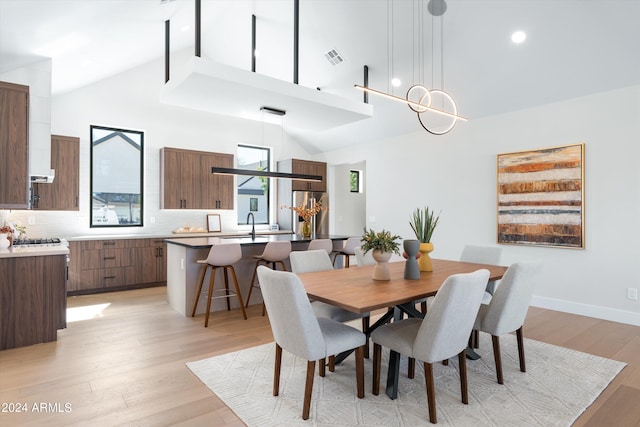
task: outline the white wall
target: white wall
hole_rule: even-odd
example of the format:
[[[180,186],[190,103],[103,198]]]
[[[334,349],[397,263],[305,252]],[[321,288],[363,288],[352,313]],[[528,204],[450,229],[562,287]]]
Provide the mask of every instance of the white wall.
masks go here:
[[[329,192],[331,213],[330,218],[330,229],[332,234],[341,235],[357,236],[362,234],[366,221],[366,162],[359,162],[351,164],[342,164],[331,167],[331,171]],[[354,193],[350,192],[350,170],[361,170],[361,180],[363,189],[363,193]]]
[[[68,237],[88,235],[121,234],[164,234],[183,226],[206,227],[206,213],[220,213],[223,231],[238,230],[236,212],[227,210],[159,210],[159,150],[164,146],[236,154],[238,143],[269,146],[273,148],[274,161],[290,158],[310,159],[309,154],[285,133],[283,137],[279,126],[196,111],[163,104],[159,101],[160,90],[164,82],[163,61],[155,61],[78,90],[52,98],[51,133],[56,134],[80,137],[80,212],[58,212],[12,211],[8,220],[27,225],[29,235],[33,237],[52,236]],[[90,141],[89,128],[91,124],[144,131],[144,227],[136,227],[111,229],[89,228],[90,176]]]
[[[325,159],[332,164],[365,161],[367,166],[367,218],[375,217],[375,223],[368,222],[366,227],[385,228],[406,238],[414,238],[408,223],[411,212],[417,207],[428,206],[442,212],[441,221],[434,234],[435,250],[432,255],[437,258],[457,259],[465,244],[496,245],[496,154],[585,142],[585,250],[503,245],[503,262],[507,264],[524,259],[538,259],[544,262],[544,272],[535,293],[534,304],[571,312],[640,325],[640,302],[626,299],[627,287],[640,288],[638,232],[637,224],[640,217],[640,177],[638,164],[640,157],[640,85],[623,89],[459,124],[450,134],[439,137],[420,131],[399,137],[324,154]]]

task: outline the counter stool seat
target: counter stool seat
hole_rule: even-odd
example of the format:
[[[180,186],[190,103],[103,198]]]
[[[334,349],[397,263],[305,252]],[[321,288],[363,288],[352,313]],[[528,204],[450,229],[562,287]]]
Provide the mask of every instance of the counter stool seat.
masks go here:
[[[320,249],[324,250],[328,253],[326,254],[331,254],[333,250],[333,243],[331,239],[313,239],[309,244],[307,250],[316,250]]]
[[[195,316],[196,311],[200,296],[205,296],[207,299],[207,306],[204,326],[207,327],[211,308],[211,299],[226,298],[227,310],[231,310],[229,298],[237,297],[245,321],[247,317],[236,274],[232,264],[236,263],[242,258],[242,254],[240,244],[224,244],[222,245],[213,245],[210,250],[206,260],[198,260],[197,263],[204,265],[194,300],[194,304],[191,317]],[[215,275],[218,268],[223,268],[225,289],[214,289]],[[209,288],[208,292],[202,293],[203,284],[208,268],[211,268]],[[236,293],[230,292],[228,280],[228,270],[230,270],[234,282]]]
[[[260,287],[259,283],[255,283],[257,275],[257,270],[260,265],[264,265],[268,267],[270,263],[273,270],[277,269],[276,265],[279,263],[283,271],[287,271],[284,262],[291,252],[291,241],[276,241],[267,243],[262,254],[253,256],[256,260],[256,262],[253,273],[245,306],[248,307],[253,288],[258,288]],[[262,315],[264,316],[267,311],[263,302],[262,307]]]
[[[355,255],[355,248],[361,246],[361,237],[349,237],[346,241],[343,248],[336,251],[334,257],[333,261],[333,265],[335,265],[336,260],[338,256],[345,256],[345,263],[344,267],[349,269],[350,263],[350,257]]]

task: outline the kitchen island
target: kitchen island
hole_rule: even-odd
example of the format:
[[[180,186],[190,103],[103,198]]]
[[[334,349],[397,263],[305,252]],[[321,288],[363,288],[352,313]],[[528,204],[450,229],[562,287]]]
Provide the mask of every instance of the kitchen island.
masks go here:
[[[293,234],[277,234],[275,235],[257,235],[253,240],[250,236],[174,238],[164,240],[167,244],[167,298],[170,306],[185,316],[190,316],[193,308],[195,293],[203,266],[196,261],[206,259],[212,245],[240,243],[242,251],[243,258],[234,266],[244,302],[246,300],[255,263],[254,255],[260,255],[269,241],[290,241],[292,245],[292,251],[299,250],[306,250],[311,238]],[[316,236],[316,238],[328,238],[332,240],[335,248],[341,248],[344,240],[349,236]],[[212,301],[212,311],[226,310],[226,302],[223,298]],[[206,299],[201,298],[196,310],[196,314],[203,314],[206,310]],[[251,304],[262,303],[260,292],[253,292]],[[236,299],[229,299],[233,308],[239,307]],[[205,278],[205,283],[208,283],[210,270]],[[216,280],[223,280],[220,272]],[[284,262],[290,272],[288,260]]]
[[[0,249],[0,311],[0,350],[25,346],[57,340],[57,330],[66,328],[66,288],[68,247],[61,245],[39,245],[35,247],[14,246],[7,249]]]

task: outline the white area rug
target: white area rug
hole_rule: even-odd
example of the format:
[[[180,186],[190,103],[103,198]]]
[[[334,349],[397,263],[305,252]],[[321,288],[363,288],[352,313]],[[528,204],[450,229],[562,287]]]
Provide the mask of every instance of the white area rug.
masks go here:
[[[422,363],[416,363],[416,378],[410,381],[406,375],[406,358],[402,358],[398,400],[390,400],[385,393],[387,349],[383,349],[381,392],[379,396],[371,395],[371,359],[365,359],[365,398],[356,399],[355,362],[352,355],[321,379],[316,373],[309,421],[304,422],[301,418],[306,362],[284,351],[279,397],[272,396],[275,345],[272,343],[187,364],[190,370],[219,397],[249,426],[429,426]],[[468,361],[469,405],[461,404],[457,358],[452,359],[448,366],[434,363],[438,426],[568,426],[593,402],[610,382],[624,367],[623,363],[531,340],[525,340],[527,373],[520,373],[515,336],[509,335],[501,338],[505,385],[497,385],[490,336],[481,333],[480,360]]]

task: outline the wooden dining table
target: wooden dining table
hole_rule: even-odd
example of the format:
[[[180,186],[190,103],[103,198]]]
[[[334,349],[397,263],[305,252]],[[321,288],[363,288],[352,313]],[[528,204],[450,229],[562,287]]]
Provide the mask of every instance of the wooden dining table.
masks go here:
[[[415,301],[435,295],[447,277],[454,274],[467,273],[486,268],[490,273],[489,282],[501,279],[508,267],[448,260],[432,259],[433,271],[420,273],[420,278],[416,280],[404,279],[405,261],[389,262],[389,267],[391,279],[387,281],[372,280],[374,265],[363,266],[300,274],[300,278],[310,299],[325,302],[352,312],[362,314],[385,308],[387,312],[364,332],[368,337],[375,328],[393,319],[399,321],[403,313],[411,317],[423,317],[422,313],[415,309]],[[391,351],[387,381],[387,393],[391,399],[397,398],[397,388],[399,373],[399,355]]]

